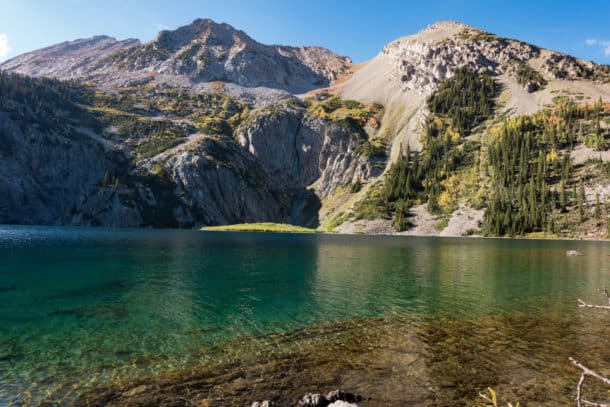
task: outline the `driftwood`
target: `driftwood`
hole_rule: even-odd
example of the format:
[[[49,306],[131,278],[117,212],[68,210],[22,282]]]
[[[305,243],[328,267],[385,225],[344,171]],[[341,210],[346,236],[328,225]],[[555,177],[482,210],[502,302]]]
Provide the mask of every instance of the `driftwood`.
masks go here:
[[[590,304],[585,302],[581,299],[579,298],[578,300],[580,308],[581,307],[593,308],[600,309],[610,309],[610,295],[607,289],[605,287],[604,292],[608,300],[608,305],[602,305]]]
[[[605,384],[610,386],[610,378],[605,377],[583,365],[573,358],[571,356],[569,359],[577,368],[581,370],[581,375],[577,385],[576,403],[578,407],[582,407],[584,405],[598,407],[610,407],[610,404],[606,402],[600,403],[582,399],[582,387],[587,376],[589,376]],[[606,287],[604,292],[608,300],[608,305],[603,305],[589,304],[578,298],[579,306],[582,307],[601,309],[610,309],[610,295]]]
[[[575,366],[581,370],[581,375],[577,387],[577,394],[576,398],[577,404],[580,407],[582,404],[590,406],[605,407],[610,407],[610,404],[600,403],[590,401],[582,399],[582,386],[585,380],[586,376],[592,377],[610,386],[610,379],[603,376],[588,368],[577,361],[571,357],[569,359]]]

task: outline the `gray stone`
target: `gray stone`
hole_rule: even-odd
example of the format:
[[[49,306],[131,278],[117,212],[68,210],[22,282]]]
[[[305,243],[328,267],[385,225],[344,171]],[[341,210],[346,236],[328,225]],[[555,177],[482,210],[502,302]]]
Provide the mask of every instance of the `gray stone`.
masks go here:
[[[329,402],[324,395],[319,394],[315,393],[306,393],[303,397],[297,404],[301,407],[324,407],[328,406]]]
[[[265,401],[255,402],[250,406],[252,407],[275,407],[276,405],[277,404],[272,401],[266,400]]]

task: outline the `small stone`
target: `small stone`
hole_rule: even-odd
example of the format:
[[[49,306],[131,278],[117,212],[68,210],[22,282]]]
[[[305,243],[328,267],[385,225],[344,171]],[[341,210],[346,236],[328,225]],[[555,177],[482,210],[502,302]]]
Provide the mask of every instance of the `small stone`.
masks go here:
[[[265,400],[260,402],[255,402],[250,406],[253,407],[275,407],[276,405],[273,401]]]
[[[340,400],[334,402],[333,403],[328,405],[327,407],[359,407],[359,405],[355,403],[351,403],[346,401]]]
[[[344,391],[340,389],[338,389],[330,392],[326,395],[326,399],[330,402],[341,401],[345,401],[351,403],[358,402],[362,400],[362,396],[356,393],[355,394]]]
[[[538,88],[534,83],[530,82],[529,82],[525,85],[524,89],[529,93],[532,93],[536,91]]]
[[[132,397],[140,394],[145,392],[147,390],[147,386],[143,385],[140,385],[130,390],[123,393],[123,396],[128,397]]]

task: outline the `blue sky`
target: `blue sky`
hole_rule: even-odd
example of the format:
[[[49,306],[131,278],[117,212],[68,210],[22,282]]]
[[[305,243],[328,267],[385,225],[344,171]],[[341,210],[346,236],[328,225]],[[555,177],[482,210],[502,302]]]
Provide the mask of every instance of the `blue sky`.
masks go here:
[[[0,0],[0,59],[6,59],[28,51],[68,40],[106,33],[119,39],[138,38],[144,41],[152,39],[160,29],[176,28],[200,17],[228,23],[244,31],[260,42],[293,45],[321,45],[348,56],[357,62],[371,58],[388,42],[398,37],[413,33],[436,21],[443,20],[457,20],[505,36],[519,39],[601,63],[610,63],[610,1],[521,1],[433,1],[309,0],[305,1],[287,0],[213,0],[149,0],[145,1],[123,0]]]

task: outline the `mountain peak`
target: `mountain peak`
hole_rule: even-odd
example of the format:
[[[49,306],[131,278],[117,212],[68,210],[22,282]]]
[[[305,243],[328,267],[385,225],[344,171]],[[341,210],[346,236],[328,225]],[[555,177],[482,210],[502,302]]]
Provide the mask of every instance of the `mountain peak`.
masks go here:
[[[418,32],[414,34],[401,37],[396,40],[391,42],[385,46],[391,48],[408,44],[422,43],[431,44],[437,43],[445,40],[467,29],[479,31],[480,30],[460,22],[452,21],[439,21],[426,27]]]
[[[445,30],[450,29],[462,29],[471,28],[469,29],[475,28],[464,23],[456,21],[447,20],[443,20],[429,25],[423,31]]]
[[[229,46],[234,42],[236,38],[244,42],[255,43],[255,41],[242,31],[236,29],[230,25],[225,23],[218,23],[210,19],[204,19],[198,18],[188,25],[182,26],[174,30],[164,30],[159,32],[157,36],[152,42],[155,46],[172,51],[183,47],[193,42],[211,43],[215,45],[221,45]]]

